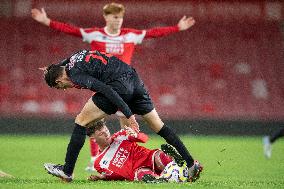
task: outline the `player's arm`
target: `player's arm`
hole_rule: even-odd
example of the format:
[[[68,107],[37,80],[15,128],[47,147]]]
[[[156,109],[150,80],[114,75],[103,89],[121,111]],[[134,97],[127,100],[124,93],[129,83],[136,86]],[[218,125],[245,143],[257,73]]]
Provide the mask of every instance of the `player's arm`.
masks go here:
[[[50,19],[47,15],[43,7],[41,10],[37,9],[33,9],[31,10],[32,16],[33,19],[40,23],[56,30],[62,32],[79,37],[82,37],[82,35],[80,31],[80,28],[69,24],[56,21]]]
[[[148,135],[144,134],[146,133],[139,132],[136,137],[131,136],[130,135],[128,139],[131,141],[135,142],[146,143],[148,140]]]
[[[119,175],[115,173],[110,174],[112,175],[106,175],[102,174],[92,175],[88,178],[88,180],[93,181],[105,180],[106,181],[121,180],[125,180],[125,178],[124,178]]]
[[[71,79],[74,83],[78,85],[89,89],[95,92],[100,93],[101,93],[107,98],[115,105],[116,105],[119,110],[128,118],[130,118],[133,114],[128,106],[124,101],[119,95],[116,91],[115,91],[109,86],[100,81],[93,77],[86,74],[80,73],[76,73],[71,75]]]
[[[128,135],[128,140],[132,142],[137,142],[146,143],[148,140],[148,135],[145,135],[147,134],[141,132],[137,133],[138,132],[133,131],[133,129],[129,127],[124,127],[124,132],[125,130],[126,135]]]
[[[112,180],[125,180],[125,178],[116,173],[111,170],[103,168],[100,166],[99,162],[95,161],[94,166],[97,171],[100,174],[96,175],[92,175],[87,179],[92,181],[105,180],[107,181]]]
[[[146,30],[146,33],[145,38],[153,38],[166,36],[177,32],[186,30],[193,26],[195,24],[195,20],[191,17],[187,18],[188,17],[184,16],[179,21],[177,25],[173,26],[163,27],[159,27]]]
[[[90,175],[88,179],[88,180],[92,181],[105,180],[106,180],[106,176],[98,173],[97,175]]]

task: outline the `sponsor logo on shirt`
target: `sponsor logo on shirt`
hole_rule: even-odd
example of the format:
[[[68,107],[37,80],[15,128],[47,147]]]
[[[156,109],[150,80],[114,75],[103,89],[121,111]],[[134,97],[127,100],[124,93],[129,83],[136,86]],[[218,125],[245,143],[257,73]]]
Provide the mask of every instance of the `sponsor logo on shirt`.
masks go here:
[[[122,43],[106,43],[106,53],[115,54],[123,54],[124,50],[124,44]]]
[[[122,147],[120,148],[119,149],[116,154],[115,157],[112,162],[113,165],[119,168],[122,167],[125,162],[129,156],[129,151],[128,151]]]
[[[73,66],[74,68],[75,63],[77,62],[81,62],[83,59],[87,51],[86,50],[82,50],[84,51],[81,51],[77,53],[70,57],[70,61],[67,65],[67,68],[70,70]]]

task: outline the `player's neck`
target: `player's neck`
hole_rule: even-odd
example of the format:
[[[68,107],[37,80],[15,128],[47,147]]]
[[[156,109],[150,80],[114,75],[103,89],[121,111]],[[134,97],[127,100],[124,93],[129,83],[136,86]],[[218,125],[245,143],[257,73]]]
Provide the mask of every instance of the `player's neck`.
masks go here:
[[[116,29],[106,26],[104,29],[104,30],[107,35],[114,36],[118,36],[120,33],[120,29]]]
[[[110,145],[102,145],[98,144],[100,151],[102,151]]]

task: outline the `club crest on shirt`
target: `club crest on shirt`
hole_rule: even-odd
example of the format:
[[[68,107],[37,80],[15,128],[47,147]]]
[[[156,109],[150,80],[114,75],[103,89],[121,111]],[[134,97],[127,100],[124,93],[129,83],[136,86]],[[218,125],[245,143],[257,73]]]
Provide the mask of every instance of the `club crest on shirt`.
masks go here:
[[[102,164],[107,165],[108,163],[108,161],[104,160]]]

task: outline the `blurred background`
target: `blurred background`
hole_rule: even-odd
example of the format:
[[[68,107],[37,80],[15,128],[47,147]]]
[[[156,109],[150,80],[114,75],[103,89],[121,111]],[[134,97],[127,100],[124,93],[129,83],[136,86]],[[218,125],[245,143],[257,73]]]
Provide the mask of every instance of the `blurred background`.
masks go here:
[[[146,40],[140,45],[136,47],[132,64],[141,76],[149,90],[157,109],[163,120],[179,133],[187,134],[216,135],[222,134],[231,135],[262,135],[271,133],[284,125],[284,42],[283,1],[230,0],[218,1],[187,1],[183,0],[165,1],[152,0],[136,1],[125,0],[116,2],[125,4],[126,10],[123,27],[144,29],[161,26],[175,25],[183,15],[195,17],[196,24],[189,30],[162,38]],[[0,108],[0,134],[35,133],[70,133],[73,127],[73,122],[76,115],[92,94],[90,91],[73,89],[64,91],[48,88],[43,79],[42,72],[38,68],[52,63],[56,63],[79,49],[90,49],[89,44],[83,43],[81,39],[58,32],[38,23],[31,18],[31,9],[44,7],[49,17],[56,20],[73,24],[83,28],[96,26],[103,27],[105,23],[102,14],[103,5],[112,1],[76,0],[0,0]],[[119,128],[117,119],[112,115],[109,120],[115,131]],[[150,132],[140,119],[143,130]]]

